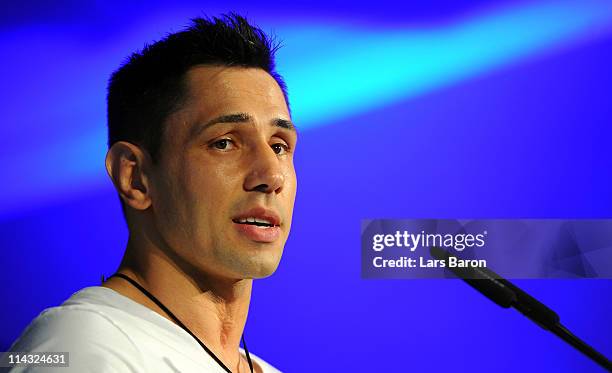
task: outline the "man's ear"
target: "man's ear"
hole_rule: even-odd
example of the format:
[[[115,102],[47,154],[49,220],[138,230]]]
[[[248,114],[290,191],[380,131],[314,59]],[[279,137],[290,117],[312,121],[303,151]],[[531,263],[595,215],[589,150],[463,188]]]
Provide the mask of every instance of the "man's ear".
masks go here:
[[[149,177],[144,171],[151,168],[146,166],[149,159],[148,155],[139,147],[126,141],[118,141],[113,144],[107,153],[105,161],[106,169],[124,203],[137,210],[146,210],[151,204]]]

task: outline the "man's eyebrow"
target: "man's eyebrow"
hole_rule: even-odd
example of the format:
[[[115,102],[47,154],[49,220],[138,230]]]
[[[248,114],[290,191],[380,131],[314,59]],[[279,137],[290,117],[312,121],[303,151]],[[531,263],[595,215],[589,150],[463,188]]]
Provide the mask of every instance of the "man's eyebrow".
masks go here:
[[[222,123],[239,123],[248,122],[252,120],[252,118],[249,114],[245,113],[231,113],[233,114],[228,114],[217,117],[203,124],[202,129],[207,128],[215,124]]]
[[[298,132],[297,131],[293,123],[290,120],[278,118],[274,120],[274,124],[275,126],[290,130],[296,132]]]
[[[196,125],[193,131],[193,135],[197,135],[207,128],[208,128],[216,124],[227,123],[246,123],[252,121],[253,117],[247,113],[234,113],[230,114],[222,115],[210,120],[204,124]],[[290,130],[295,132],[296,130],[294,125],[290,120],[279,118],[277,118],[272,121],[272,125],[282,128]]]

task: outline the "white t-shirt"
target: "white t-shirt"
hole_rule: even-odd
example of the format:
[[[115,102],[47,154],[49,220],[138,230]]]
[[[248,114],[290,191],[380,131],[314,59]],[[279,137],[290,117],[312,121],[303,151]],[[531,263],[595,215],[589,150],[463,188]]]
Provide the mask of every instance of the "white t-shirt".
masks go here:
[[[69,368],[24,367],[15,367],[9,372],[77,372],[81,373],[94,372],[156,372],[164,373],[189,372],[225,372],[186,331],[157,313],[109,288],[96,286],[83,289],[74,294],[60,306],[46,309],[28,326],[19,338],[11,347],[10,351],[19,352],[69,352]],[[280,372],[261,359],[250,353],[251,358],[267,373]]]

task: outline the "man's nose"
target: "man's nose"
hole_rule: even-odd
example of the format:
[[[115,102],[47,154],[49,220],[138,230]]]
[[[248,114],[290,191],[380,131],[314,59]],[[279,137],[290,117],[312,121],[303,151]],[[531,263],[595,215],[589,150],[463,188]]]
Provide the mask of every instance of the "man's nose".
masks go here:
[[[245,190],[250,191],[257,191],[265,193],[280,193],[284,184],[285,179],[278,156],[268,144],[264,144],[254,149],[250,155],[252,158],[249,163],[250,167],[249,172],[245,180]]]

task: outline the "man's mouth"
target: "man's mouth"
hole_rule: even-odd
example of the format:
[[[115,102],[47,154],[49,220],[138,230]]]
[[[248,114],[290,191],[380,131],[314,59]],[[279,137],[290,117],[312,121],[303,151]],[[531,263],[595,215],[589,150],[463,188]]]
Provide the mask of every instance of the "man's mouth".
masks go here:
[[[270,243],[275,241],[280,237],[281,231],[281,221],[279,217],[274,211],[261,208],[254,208],[232,219],[238,232],[250,240],[262,243]]]
[[[261,227],[271,227],[275,226],[271,221],[264,219],[257,218],[253,217],[252,217],[247,218],[235,219],[233,221],[238,224],[242,224],[253,225]]]

